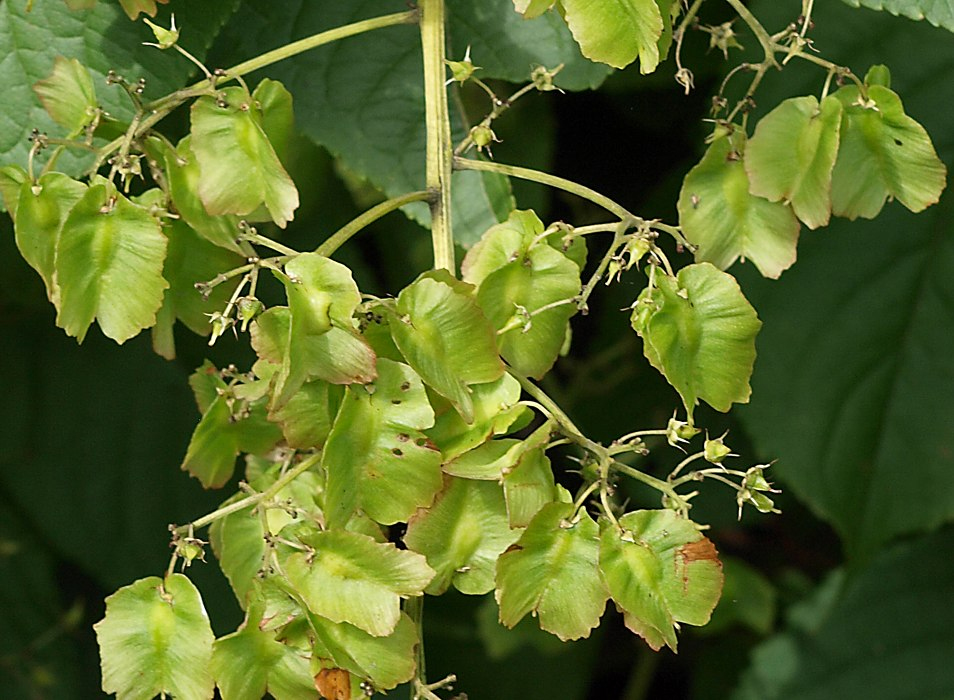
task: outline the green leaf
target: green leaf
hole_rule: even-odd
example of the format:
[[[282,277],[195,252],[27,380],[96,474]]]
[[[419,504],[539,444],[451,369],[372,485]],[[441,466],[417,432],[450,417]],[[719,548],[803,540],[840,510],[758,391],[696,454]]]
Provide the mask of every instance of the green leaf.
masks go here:
[[[675,651],[677,644],[675,629],[677,622],[700,626],[706,624],[720,597],[723,580],[721,564],[713,544],[701,534],[694,523],[668,510],[629,512],[618,521],[622,532],[606,520],[601,528],[599,553],[600,569],[614,601],[623,612],[626,626],[644,638],[652,648],[658,650],[664,644]]]
[[[812,230],[828,224],[831,211],[831,176],[838,150],[840,128],[842,119],[842,103],[830,94],[820,104],[814,96],[792,98],[783,102],[758,122],[755,133],[745,148],[744,162],[752,194],[774,202],[781,201],[789,203],[797,217]]]
[[[313,380],[304,383],[285,405],[280,410],[270,412],[269,419],[281,426],[286,442],[295,449],[305,449],[323,446],[328,437],[343,397],[344,389],[339,385],[331,384],[322,380]]]
[[[580,267],[545,240],[537,240],[544,230],[543,224],[532,211],[512,213],[507,222],[491,227],[469,253],[462,264],[463,278],[478,287],[477,302],[499,334],[498,339],[501,355],[520,373],[539,378],[551,368],[565,342],[569,319],[576,311],[574,300],[581,291]],[[563,301],[569,302],[538,312],[543,308]]]
[[[50,75],[57,56],[78,56],[89,70],[94,85],[105,85],[106,74],[111,70],[133,82],[142,76],[146,82],[144,100],[156,99],[183,86],[197,68],[191,62],[157,50],[144,49],[141,44],[151,39],[151,32],[141,23],[129,22],[118,3],[103,0],[90,10],[79,13],[71,12],[64,2],[30,2],[24,0],[0,3],[0,55],[10,58],[0,66],[0,91],[4,96],[0,116],[4,127],[0,133],[0,160],[26,166],[30,144],[27,139],[33,128],[59,137],[64,132],[46,112],[30,86]],[[176,2],[175,9],[177,23],[188,28],[179,43],[201,61],[224,22],[239,4],[238,0],[224,0],[216,3]],[[115,87],[101,90],[97,98],[104,110],[117,120],[129,122],[134,113],[134,107],[123,89]],[[57,170],[76,176],[93,162],[89,155],[71,149],[57,159]]]
[[[57,124],[66,128],[71,136],[80,134],[84,128],[93,123],[97,115],[98,103],[92,80],[88,70],[76,59],[67,59],[59,55],[55,60],[53,71],[48,78],[37,82],[32,87],[47,111]]]
[[[409,366],[381,358],[378,362],[379,377],[367,387],[349,386],[323,452],[323,464],[327,474],[326,508],[328,527],[343,527],[357,510],[384,525],[407,520],[418,507],[428,507],[441,487],[441,455],[420,431],[433,425],[434,417],[421,380]]]
[[[474,421],[470,424],[466,423],[457,411],[442,396],[432,395],[432,402],[436,415],[434,427],[425,431],[427,435],[441,451],[446,462],[480,445],[495,435],[501,435],[519,429],[530,410],[518,404],[521,393],[519,382],[507,373],[493,382],[473,385],[471,397],[474,408]]]
[[[515,439],[504,438],[486,442],[460,455],[444,464],[443,469],[445,473],[466,479],[472,479],[496,481],[502,479],[505,472],[511,470],[522,454],[523,441]]]
[[[214,216],[208,213],[199,195],[200,168],[191,147],[191,136],[185,136],[174,151],[159,141],[156,147],[162,155],[170,194],[176,210],[183,220],[200,235],[211,243],[240,254],[244,252],[238,242],[239,228],[238,217],[231,215]]]
[[[754,300],[766,320],[766,335],[760,339],[760,364],[753,380],[755,403],[741,414],[762,454],[778,456],[780,478],[821,517],[833,524],[855,556],[871,555],[880,544],[899,534],[934,528],[954,515],[950,432],[937,428],[954,420],[950,399],[954,378],[946,361],[952,329],[950,321],[954,248],[946,232],[953,202],[947,197],[936,212],[914,216],[899,208],[890,208],[873,224],[833,222],[830,236],[805,248],[803,269],[774,290],[753,288]]]
[[[276,640],[274,632],[262,630],[264,602],[258,601],[252,603],[247,611],[246,618],[239,630],[214,642],[211,669],[213,675],[224,700],[260,700],[267,692],[277,700],[313,700],[315,696],[314,680],[310,671],[309,659],[298,650]]]
[[[864,697],[873,700],[890,700],[907,696],[913,691],[926,697],[948,697],[952,686],[949,660],[954,652],[954,609],[949,603],[949,590],[941,583],[954,577],[954,563],[949,555],[954,539],[949,529],[936,535],[902,543],[878,556],[869,566],[852,571],[850,578],[840,569],[828,577],[811,596],[791,610],[786,630],[756,646],[751,655],[751,665],[732,698],[736,700],[776,699],[781,700],[822,700],[835,697]]]
[[[742,284],[766,325],[759,339],[759,359],[753,379],[753,403],[739,412],[761,458],[778,459],[777,474],[785,489],[798,497],[818,517],[833,525],[853,560],[868,558],[893,537],[935,529],[954,517],[954,444],[951,431],[938,426],[954,425],[954,379],[948,359],[954,330],[954,237],[950,234],[954,201],[945,195],[938,206],[914,216],[902,207],[887,207],[876,222],[834,220],[824,237],[807,237],[799,251],[802,262],[775,284],[745,277]],[[892,64],[892,85],[904,96],[907,109],[922,118],[949,165],[954,154],[954,119],[946,107],[954,98],[954,82],[936,76],[949,76],[954,54],[950,34],[910,22],[900,22],[886,14],[854,11],[841,3],[816,4],[814,40],[831,48],[830,60],[861,65],[883,61]],[[758,9],[773,23],[790,21],[783,9],[770,1]],[[806,75],[801,83],[784,85],[784,91],[817,91],[817,76]],[[758,101],[773,100],[769,92]]]
[[[151,17],[155,17],[157,10],[157,2],[161,4],[167,4],[170,0],[119,0],[123,9],[127,14],[129,18],[133,20],[137,19],[140,13],[145,13]]]
[[[11,218],[15,219],[17,211],[17,205],[23,183],[29,179],[29,176],[25,170],[19,166],[15,165],[8,165],[0,168],[0,194],[3,200],[2,204],[9,213]]]
[[[345,623],[335,623],[315,615],[307,616],[316,636],[314,657],[323,660],[326,668],[342,668],[361,678],[366,679],[377,689],[387,690],[413,679],[416,667],[415,647],[420,643],[414,622],[403,612],[393,632],[386,636],[373,636],[355,626]]]
[[[499,605],[501,623],[512,628],[528,613],[532,612],[538,617],[540,627],[565,641],[587,637],[598,624],[609,595],[598,573],[599,532],[596,523],[582,510],[574,521],[573,504],[553,503],[542,508],[515,546],[501,556],[497,566],[497,585],[496,598]]]
[[[390,324],[393,340],[408,362],[428,385],[451,401],[466,423],[472,424],[476,415],[469,385],[495,381],[503,375],[503,365],[497,353],[495,335],[492,328],[471,295],[473,287],[455,280],[444,271],[425,273],[399,293],[396,310],[401,317]]]
[[[170,285],[166,290],[153,334],[166,332],[171,335],[173,322],[177,319],[193,332],[206,337],[211,332],[210,315],[224,308],[239,281],[238,277],[218,285],[206,296],[198,291],[195,284],[207,282],[220,274],[243,264],[245,259],[227,250],[217,247],[198,235],[190,226],[175,219],[164,229],[168,240],[168,247],[162,275]]]
[[[743,132],[717,138],[708,148],[703,158],[687,175],[683,183],[678,202],[680,224],[687,240],[698,247],[694,256],[698,262],[709,262],[722,269],[729,268],[737,259],[751,260],[764,276],[776,278],[795,261],[799,227],[795,214],[789,206],[750,194],[750,182],[743,163],[743,154],[747,149]]]
[[[681,395],[691,421],[695,406],[700,398],[721,412],[728,411],[732,403],[747,403],[751,390],[749,384],[755,358],[755,338],[761,326],[755,311],[745,298],[734,278],[707,263],[684,267],[675,278],[657,274],[655,288],[649,287],[641,293],[633,315],[634,327],[643,339],[645,356]],[[650,311],[644,324],[639,317],[644,306]]]
[[[429,564],[437,573],[426,590],[429,595],[441,595],[452,585],[462,593],[470,595],[483,595],[494,588],[494,568],[498,557],[520,536],[520,531],[510,528],[502,490],[497,483],[446,477],[444,488],[431,508],[419,510],[408,522],[408,528],[404,540],[409,548],[426,556]]]
[[[121,344],[154,323],[168,283],[161,275],[167,244],[158,221],[145,209],[134,204],[120,193],[111,191],[105,184],[92,185],[74,206],[63,225],[56,252],[56,281],[60,288],[60,302],[57,325],[82,342],[93,319],[97,320],[104,334]]]
[[[523,453],[516,465],[504,475],[503,482],[510,527],[519,528],[526,527],[541,508],[557,499],[557,493],[550,461],[546,456],[543,447],[536,447]]]
[[[889,89],[880,85],[868,87],[868,101],[862,98],[857,86],[846,86],[834,94],[844,105],[840,147],[832,176],[832,212],[850,219],[876,217],[889,197],[894,198],[911,211],[918,212],[937,202],[946,182],[946,168],[938,157],[928,134],[920,124],[905,114],[900,98]]]
[[[273,307],[257,317],[251,326],[252,345],[262,360],[281,366],[282,372],[273,395],[271,407],[273,411],[280,410],[309,379],[316,378],[336,384],[368,383],[376,377],[376,357],[366,341],[356,333],[333,326],[326,332],[317,335],[309,334],[299,334],[290,351],[291,315],[287,307]]]
[[[421,595],[434,574],[423,556],[406,550],[399,550],[392,544],[380,544],[365,535],[339,530],[319,532],[303,539],[303,543],[313,549],[311,553],[297,552],[289,556],[283,567],[289,581],[312,612],[335,622],[347,622],[375,637],[391,636],[401,619],[400,598]]]
[[[15,231],[17,246],[25,261],[38,272],[43,280],[49,300],[59,309],[60,293],[56,278],[56,251],[63,225],[70,211],[86,192],[86,186],[60,173],[49,173],[40,177],[36,184],[26,181],[22,184],[16,206],[11,210],[16,212]]]
[[[954,2],[950,0],[844,0],[842,1],[855,8],[864,7],[876,10],[883,10],[897,16],[901,16],[916,20],[926,20],[932,25],[945,28],[950,31],[954,31]]]
[[[210,214],[233,214],[245,217],[264,204],[275,223],[284,228],[293,217],[299,202],[298,192],[278,158],[263,129],[264,118],[255,100],[243,88],[229,87],[219,91],[216,97],[200,97],[191,107],[192,138],[191,147],[199,165],[200,175],[198,189],[201,200]]]
[[[217,395],[203,415],[192,436],[181,468],[199,479],[205,488],[220,488],[230,479],[234,470],[236,457],[242,452],[262,454],[276,444],[282,437],[280,428],[267,420],[264,403],[260,401],[250,404],[237,401],[221,379],[216,378]]]
[[[213,680],[209,668],[214,637],[199,592],[187,578],[180,574],[172,574],[164,580],[157,577],[149,577],[122,588],[106,599],[106,616],[94,626],[100,647],[103,672],[103,690],[108,693],[115,693],[120,700],[148,700],[161,693],[167,693],[183,700],[207,700],[213,697]]]
[[[566,22],[587,58],[607,64],[616,68],[623,68],[639,58],[641,73],[646,74],[655,71],[660,59],[658,43],[663,33],[664,26],[660,9],[655,0],[562,0]]]

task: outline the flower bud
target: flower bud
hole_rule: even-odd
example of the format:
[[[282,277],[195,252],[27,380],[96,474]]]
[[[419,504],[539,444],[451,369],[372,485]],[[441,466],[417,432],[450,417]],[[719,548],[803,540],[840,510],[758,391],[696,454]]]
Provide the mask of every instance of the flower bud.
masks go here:
[[[725,458],[732,455],[731,450],[723,441],[723,436],[716,439],[706,439],[704,446],[704,456],[705,460],[713,464],[721,464]]]
[[[687,422],[681,421],[674,417],[669,420],[666,431],[667,442],[672,446],[677,447],[680,442],[687,442],[693,437],[702,431]]]
[[[157,42],[155,45],[162,50],[169,49],[176,45],[179,37],[179,31],[175,25],[175,18],[173,14],[171,21],[171,25],[169,29],[163,28],[155,24],[145,17],[143,20],[152,30]]]
[[[543,92],[553,91],[564,92],[553,84],[553,80],[558,71],[562,68],[562,64],[559,68],[551,71],[542,66],[535,67],[531,73],[531,80],[537,90]]]
[[[474,65],[470,59],[470,47],[468,46],[463,59],[459,61],[446,60],[445,62],[450,69],[452,76],[450,82],[454,82],[463,83],[470,79],[476,71],[481,69]]]
[[[489,126],[482,124],[472,127],[471,136],[478,150],[489,147],[492,142],[497,142],[496,136],[492,129]]]
[[[237,309],[238,317],[241,321],[241,331],[245,332],[249,323],[257,317],[265,308],[263,303],[255,297],[241,297],[237,303]]]

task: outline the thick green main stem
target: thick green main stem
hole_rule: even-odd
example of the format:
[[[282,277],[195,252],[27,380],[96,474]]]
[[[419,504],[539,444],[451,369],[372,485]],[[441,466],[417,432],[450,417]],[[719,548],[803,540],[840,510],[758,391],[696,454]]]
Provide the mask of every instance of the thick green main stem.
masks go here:
[[[447,88],[445,84],[446,68],[446,53],[444,0],[421,0],[419,4],[421,35],[423,54],[427,143],[426,152],[426,187],[431,196],[429,201],[432,223],[432,238],[435,269],[445,269],[455,274],[456,265],[451,220],[451,181],[453,150],[450,127]]]

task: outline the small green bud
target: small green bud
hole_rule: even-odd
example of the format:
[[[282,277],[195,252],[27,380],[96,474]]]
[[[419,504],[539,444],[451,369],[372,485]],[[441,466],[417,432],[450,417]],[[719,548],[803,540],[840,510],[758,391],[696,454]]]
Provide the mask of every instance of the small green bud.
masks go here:
[[[531,73],[531,81],[536,89],[542,92],[557,91],[562,93],[563,91],[554,84],[553,80],[556,75],[563,68],[562,64],[552,71],[542,66],[535,67]]]
[[[145,17],[143,21],[151,28],[158,43],[152,45],[164,50],[171,48],[176,45],[179,37],[179,31],[175,25],[175,18],[172,14],[170,29],[165,29],[155,24]]]
[[[468,46],[463,59],[459,61],[446,60],[445,62],[451,70],[451,78],[447,83],[454,82],[463,83],[470,79],[480,67],[474,65],[470,58],[470,46]]]
[[[757,509],[760,513],[780,513],[781,511],[774,507],[774,502],[764,494],[759,492],[752,492],[750,496],[750,501]]]
[[[720,25],[709,27],[710,39],[710,48],[718,48],[723,54],[726,60],[728,57],[728,50],[731,48],[743,48],[736,38],[731,22],[727,22]]]
[[[687,442],[702,431],[687,422],[677,420],[675,416],[668,421],[666,433],[667,441],[670,445],[675,447],[682,442]]]
[[[212,331],[209,342],[210,346],[214,344],[218,338],[222,336],[228,329],[234,326],[235,322],[232,318],[226,316],[220,312],[216,312],[210,315],[210,322],[212,326]]]
[[[587,461],[582,466],[580,473],[585,482],[590,483],[600,480],[599,464],[594,461]]]
[[[205,542],[199,539],[191,537],[184,537],[182,538],[176,538],[173,543],[175,547],[176,555],[184,560],[184,564],[187,568],[195,559],[205,562],[205,552],[204,548]]]
[[[485,125],[477,125],[471,131],[471,135],[478,149],[487,147],[496,140],[495,134],[491,128]]]
[[[771,483],[766,480],[764,476],[764,470],[768,465],[758,465],[748,469],[743,481],[743,487],[750,490],[757,491],[765,491],[773,493],[779,493],[780,491],[772,488]]]
[[[704,456],[705,460],[713,464],[721,464],[725,458],[732,455],[731,450],[723,441],[724,435],[716,439],[706,439],[704,446]]]
[[[627,244],[624,250],[624,254],[627,258],[626,269],[628,270],[637,263],[649,252],[651,245],[645,238],[639,237],[633,237]]]
[[[263,303],[254,297],[241,297],[237,303],[238,317],[241,321],[241,331],[245,332],[249,323],[262,313],[265,307]]]

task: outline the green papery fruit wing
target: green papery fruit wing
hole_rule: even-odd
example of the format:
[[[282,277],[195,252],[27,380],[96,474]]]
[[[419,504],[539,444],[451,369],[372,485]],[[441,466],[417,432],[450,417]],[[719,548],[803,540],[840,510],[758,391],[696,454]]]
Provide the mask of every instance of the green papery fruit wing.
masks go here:
[[[161,276],[168,243],[157,219],[148,212],[105,184],[94,184],[85,191],[64,222],[56,248],[56,281],[60,289],[60,301],[57,325],[82,342],[94,318],[106,336],[121,344],[154,323],[169,283]]]
[[[749,179],[751,193],[774,202],[782,201],[790,204],[797,217],[811,229],[827,225],[831,215],[831,179],[839,144],[840,129],[842,121],[842,103],[830,94],[820,102],[813,96],[793,98],[784,101],[759,121],[754,134],[745,148],[744,163]]]
[[[592,629],[598,625],[609,595],[598,571],[599,532],[596,524],[584,510],[576,514],[572,504],[554,503],[542,507],[518,542],[500,557],[497,565],[496,598],[499,605],[501,623],[512,628],[528,613],[535,612],[541,628],[557,636],[564,641],[588,637]]]
[[[678,200],[680,225],[687,240],[697,247],[694,258],[700,262],[709,262],[723,270],[740,259],[752,261],[764,277],[776,278],[795,262],[799,223],[791,207],[780,202],[772,202],[752,194],[743,159],[746,148],[744,133],[737,133],[717,139],[711,144],[702,159],[686,176]]]
[[[442,456],[421,431],[434,425],[434,416],[421,380],[409,366],[381,358],[378,362],[379,377],[370,385],[348,387],[323,452],[323,464],[327,475],[326,520],[329,527],[343,527],[356,512],[363,512],[381,524],[391,524],[406,520],[420,507],[429,507],[440,488]]]
[[[719,411],[728,411],[732,403],[747,402],[751,392],[749,383],[756,355],[755,339],[761,325],[755,311],[745,298],[734,278],[706,262],[684,267],[675,278],[657,275],[655,288],[648,288],[642,294],[633,315],[634,328],[644,340],[644,355],[681,395],[691,421],[694,407],[701,398]]]
[[[106,599],[106,611],[104,619],[94,625],[100,649],[103,673],[103,690],[108,693],[115,693],[120,700],[149,700],[158,694],[167,694],[183,700],[207,700],[213,696],[213,679],[210,669],[214,637],[199,592],[183,574],[172,574],[163,579],[153,577],[142,579],[117,591]]]
[[[607,521],[602,522],[599,551],[599,566],[612,598],[624,614],[624,620],[630,629],[644,638],[651,647],[658,649],[664,644],[676,651],[676,623],[702,625],[707,622],[721,594],[723,580],[721,564],[714,546],[702,535],[694,523],[669,510],[633,511],[619,520],[619,528]]]
[[[466,423],[472,424],[475,416],[471,385],[496,381],[503,375],[504,367],[497,352],[495,333],[474,299],[472,286],[454,279],[443,270],[423,274],[400,293],[397,302],[399,318],[391,321],[390,328],[395,343],[410,365],[430,387],[451,401]]]
[[[260,108],[242,87],[230,87],[219,91],[216,97],[201,97],[192,106],[192,149],[198,161],[201,175],[197,190],[209,214],[232,214],[246,217],[264,204],[274,222],[282,228],[292,219],[299,203],[297,189],[282,165],[263,128]]]
[[[26,262],[38,272],[43,280],[49,300],[59,309],[60,290],[56,280],[56,251],[62,228],[72,208],[83,196],[87,189],[85,185],[60,173],[49,173],[40,177],[36,184],[25,180],[19,189],[16,206],[10,210],[15,217],[15,238],[18,249]]]
[[[400,602],[402,597],[421,595],[435,574],[421,554],[397,549],[394,545],[375,542],[372,538],[353,532],[339,530],[320,532],[304,537],[302,542],[314,552],[295,552],[282,564],[288,580],[312,612],[334,622],[347,622],[375,637],[385,637],[394,633],[401,619]]]
[[[850,218],[875,218],[888,198],[894,198],[911,211],[918,212],[938,201],[946,183],[946,168],[938,157],[928,134],[920,124],[905,114],[901,100],[896,93],[881,85],[871,85],[865,100],[856,86],[847,86],[834,93],[844,107],[841,131],[841,143],[832,176],[832,205],[834,215]]]
[[[511,529],[507,515],[505,500],[500,485],[492,482],[457,478],[448,476],[445,480],[443,490],[430,508],[420,510],[410,519],[404,540],[409,548],[426,555],[429,565],[437,572],[426,592],[432,595],[442,594],[452,585],[464,594],[483,595],[494,588],[494,570],[497,559],[520,536],[520,530]]]

